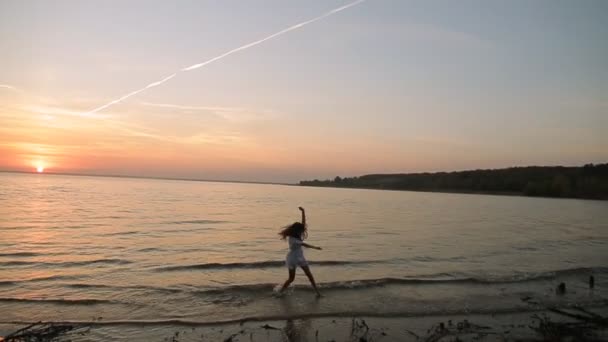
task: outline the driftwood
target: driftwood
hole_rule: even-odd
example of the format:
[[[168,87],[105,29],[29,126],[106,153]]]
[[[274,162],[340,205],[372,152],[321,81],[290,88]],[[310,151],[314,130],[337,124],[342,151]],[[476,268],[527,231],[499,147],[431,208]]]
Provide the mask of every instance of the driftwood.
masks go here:
[[[584,313],[584,315],[573,313],[556,308],[551,308],[548,310],[557,314],[577,319],[586,323],[594,324],[599,326],[608,327],[608,319],[587,310],[583,308],[577,307],[573,308],[577,310]]]
[[[266,330],[282,330],[279,328],[275,327],[268,324],[266,324],[260,327]]]
[[[604,328],[594,323],[586,322],[554,322],[546,315],[533,315],[532,319],[538,321],[538,326],[528,326],[533,330],[537,332],[541,336],[543,341],[593,341],[597,340],[596,331],[600,331]],[[561,313],[556,311],[550,310],[554,312]]]
[[[44,342],[51,341],[61,335],[74,330],[84,328],[84,326],[75,326],[70,324],[52,323],[37,322],[29,325],[10,334],[4,337],[4,342]]]

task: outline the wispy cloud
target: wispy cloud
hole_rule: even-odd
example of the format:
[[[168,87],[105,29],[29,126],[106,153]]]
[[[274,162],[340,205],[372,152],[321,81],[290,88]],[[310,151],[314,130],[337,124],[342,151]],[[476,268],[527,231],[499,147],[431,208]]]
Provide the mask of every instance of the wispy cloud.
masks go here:
[[[88,113],[91,114],[98,112],[123,101],[146,90],[160,85],[168,81],[174,77],[179,73],[194,70],[212,63],[237,52],[245,50],[282,35],[335,14],[366,1],[367,0],[357,0],[346,5],[336,8],[316,17],[294,25],[255,41],[236,48],[219,55],[201,63],[198,63],[184,68],[158,81],[151,83],[140,89],[131,92],[105,104],[94,109]]]
[[[82,108],[90,105],[93,99],[71,99],[68,101],[60,101],[54,98],[39,96],[7,84],[0,84],[0,89],[7,89],[19,93],[22,97],[28,101],[21,101],[10,103],[0,104],[0,115],[12,112],[18,111],[33,114],[39,114],[47,118],[52,118],[52,116],[67,116],[88,118],[101,119],[109,118],[111,114],[85,113]]]
[[[236,122],[243,122],[257,120],[265,120],[275,118],[279,115],[275,111],[269,110],[260,110],[240,107],[220,106],[194,106],[160,103],[141,102],[140,104],[144,106],[154,107],[168,109],[191,112],[194,111],[206,112],[222,118],[229,121]]]
[[[139,138],[153,140],[163,143],[167,143],[181,145],[228,145],[247,141],[247,139],[238,132],[230,131],[228,132],[220,131],[200,132],[195,134],[180,136],[163,134],[153,129],[123,122],[114,121],[108,125],[115,132],[135,138]]]
[[[31,113],[34,113],[46,115],[55,115],[70,116],[101,119],[111,117],[108,115],[93,113],[84,113],[80,110],[69,108],[55,106],[43,105],[27,105],[20,108]]]
[[[0,142],[0,146],[7,147],[15,148],[22,151],[26,151],[30,153],[37,154],[43,156],[48,156],[59,155],[64,152],[65,146],[59,146],[56,144],[51,145],[47,144],[27,142],[15,141],[17,142]]]
[[[22,94],[20,93],[24,93],[18,88],[10,85],[4,84],[0,84],[0,89],[8,89],[8,90],[16,92]]]
[[[181,151],[192,149],[221,149],[236,145],[252,145],[250,139],[234,128],[215,125],[189,125],[187,130],[178,125],[169,128],[165,126],[153,127],[145,122],[138,122],[137,114],[142,112],[143,106],[154,107],[162,111],[178,111],[191,114],[208,113],[228,122],[244,122],[272,116],[273,112],[265,110],[255,110],[233,106],[182,106],[173,104],[141,103],[132,105],[119,111],[114,110],[102,113],[83,112],[83,108],[91,104],[94,99],[71,98],[67,100],[48,97],[41,97],[21,92],[31,100],[26,103],[12,103],[0,104],[0,120],[5,124],[0,126],[0,147],[11,149],[18,152],[21,157],[29,160],[35,156],[44,156],[48,162],[52,156],[57,157],[61,155],[69,156],[67,146],[75,142],[80,146],[87,146],[97,153],[114,153],[125,149],[125,144],[136,150],[145,146],[156,146],[160,148],[177,148]],[[14,87],[8,85],[1,85],[3,89],[21,91]],[[6,145],[9,141],[21,143],[17,145]],[[49,139],[55,142],[50,145],[46,144]]]
[[[233,107],[209,106],[196,106],[180,105],[172,104],[158,103],[142,102],[139,104],[146,106],[150,106],[157,107],[174,109],[183,110],[208,111],[240,111],[244,110],[243,108]]]

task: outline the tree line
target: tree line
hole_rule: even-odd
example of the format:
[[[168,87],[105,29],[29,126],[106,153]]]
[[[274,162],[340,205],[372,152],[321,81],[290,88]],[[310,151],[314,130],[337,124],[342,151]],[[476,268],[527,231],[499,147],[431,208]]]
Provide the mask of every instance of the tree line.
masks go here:
[[[549,197],[562,197],[596,199],[608,199],[608,163],[603,164],[587,164],[581,167],[543,166],[513,167],[501,169],[476,170],[449,172],[396,174],[372,174],[355,177],[341,177],[337,176],[333,179],[323,180],[308,180],[300,181],[299,185],[308,186],[315,186],[376,189],[426,191],[464,192],[508,194]]]

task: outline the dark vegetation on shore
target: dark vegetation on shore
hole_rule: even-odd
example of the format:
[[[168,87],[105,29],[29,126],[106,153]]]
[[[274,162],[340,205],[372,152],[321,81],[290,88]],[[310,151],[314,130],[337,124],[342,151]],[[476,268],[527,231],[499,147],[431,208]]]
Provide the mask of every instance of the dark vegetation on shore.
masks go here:
[[[300,181],[300,185],[307,186],[358,188],[396,190],[451,192],[489,193],[547,197],[581,198],[592,199],[608,199],[608,163],[603,164],[587,164],[581,167],[543,166],[514,167],[502,169],[460,171],[454,172],[421,173],[399,174],[373,174],[356,177],[336,177],[332,180],[324,180]]]

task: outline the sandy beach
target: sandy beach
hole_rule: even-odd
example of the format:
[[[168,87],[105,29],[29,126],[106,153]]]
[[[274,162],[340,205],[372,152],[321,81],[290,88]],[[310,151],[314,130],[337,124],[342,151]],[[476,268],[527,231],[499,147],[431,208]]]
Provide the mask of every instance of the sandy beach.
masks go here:
[[[246,321],[211,324],[201,324],[184,322],[173,324],[148,322],[136,323],[105,322],[101,320],[85,323],[58,322],[51,325],[37,325],[21,332],[23,338],[28,332],[43,331],[52,332],[54,328],[58,333],[54,335],[37,335],[43,342],[45,337],[55,337],[57,341],[79,341],[102,340],[125,341],[292,341],[467,341],[608,341],[608,305],[603,305],[591,308],[559,308],[513,313],[501,313],[478,315],[455,315],[412,317],[340,317],[302,318],[290,320]],[[0,334],[7,336],[12,332],[24,327],[17,325],[5,324],[0,326]],[[7,337],[6,341],[21,341],[16,334],[13,338]],[[32,335],[22,341],[33,341]]]

